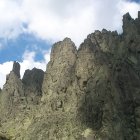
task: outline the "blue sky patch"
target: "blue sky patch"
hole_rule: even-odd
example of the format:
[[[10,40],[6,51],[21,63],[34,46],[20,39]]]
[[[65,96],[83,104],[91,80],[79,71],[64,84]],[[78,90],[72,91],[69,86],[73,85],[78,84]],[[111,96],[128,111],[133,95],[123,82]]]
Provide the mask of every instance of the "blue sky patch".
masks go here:
[[[1,38],[0,41],[1,46],[0,53],[0,63],[2,63],[8,61],[14,61],[14,60],[18,61],[22,61],[22,58],[23,54],[26,50],[31,51],[37,52],[36,53],[36,55],[35,60],[40,61],[44,59],[43,56],[43,52],[50,49],[51,45],[51,43],[47,42],[44,40],[40,39],[36,37],[32,34],[31,34],[24,33],[20,35],[15,39],[7,39]]]
[[[140,3],[140,0],[128,0],[131,1],[135,2]]]

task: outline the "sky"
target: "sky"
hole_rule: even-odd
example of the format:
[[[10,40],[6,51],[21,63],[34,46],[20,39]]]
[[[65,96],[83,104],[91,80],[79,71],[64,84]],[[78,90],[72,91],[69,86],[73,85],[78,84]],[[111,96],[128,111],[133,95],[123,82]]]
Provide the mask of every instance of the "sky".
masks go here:
[[[2,88],[5,82],[6,76],[12,69],[13,61],[18,61],[21,66],[21,79],[26,69],[31,69],[35,67],[46,70],[46,66],[49,61],[50,57],[50,53],[52,45],[56,42],[62,40],[66,37],[71,38],[78,48],[79,46],[88,35],[96,30],[101,30],[104,28],[111,31],[116,30],[120,33],[122,32],[122,17],[125,13],[129,12],[132,18],[137,18],[138,11],[140,11],[140,0],[0,0],[0,87]]]

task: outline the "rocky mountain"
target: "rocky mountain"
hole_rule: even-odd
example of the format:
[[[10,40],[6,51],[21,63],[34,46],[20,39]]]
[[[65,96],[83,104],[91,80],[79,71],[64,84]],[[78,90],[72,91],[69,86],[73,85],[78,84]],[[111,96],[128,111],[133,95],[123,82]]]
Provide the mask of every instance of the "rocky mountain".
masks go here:
[[[14,62],[13,69],[6,78],[6,82],[3,88],[0,92],[0,140],[140,140],[140,12],[138,12],[138,18],[132,19],[128,12],[123,17],[123,33],[119,34],[115,31],[111,32],[104,29],[101,31],[96,31],[88,36],[77,50],[76,45],[68,38],[66,38],[62,41],[55,43],[52,47],[50,62],[47,64],[47,68],[45,72],[35,68],[31,70],[26,70],[22,79],[20,79],[20,66],[18,62]]]

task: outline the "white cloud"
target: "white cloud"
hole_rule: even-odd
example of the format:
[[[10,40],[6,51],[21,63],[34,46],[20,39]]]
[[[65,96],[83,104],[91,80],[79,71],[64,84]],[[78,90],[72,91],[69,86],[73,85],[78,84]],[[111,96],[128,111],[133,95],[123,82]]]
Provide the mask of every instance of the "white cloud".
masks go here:
[[[11,62],[6,62],[2,64],[0,64],[0,85],[1,89],[3,85],[4,84],[6,79],[6,75],[11,71],[13,63]]]
[[[44,52],[44,61],[40,62],[38,62],[34,60],[35,56],[35,52],[33,52],[25,51],[24,55],[23,56],[23,60],[24,61],[20,62],[21,68],[20,72],[21,74],[21,78],[22,78],[25,71],[25,70],[29,69],[33,69],[35,67],[41,69],[45,71],[46,69],[46,65],[49,61],[50,57],[50,51]],[[9,74],[12,69],[13,63],[11,60],[10,62],[6,62],[2,64],[0,64],[0,87],[2,88],[6,80],[6,75]]]
[[[14,37],[16,37],[21,31],[22,33],[22,23],[24,20],[22,10],[21,12],[20,7],[18,1],[16,0],[10,1],[12,0],[0,0],[0,36],[3,37],[9,38]]]
[[[139,10],[140,12],[140,2],[139,4],[135,2],[125,1],[120,1],[119,5],[118,3],[118,8],[121,9],[120,11],[122,15],[125,13],[130,12],[130,13],[133,18],[137,18],[138,14],[137,16],[138,12]]]
[[[127,12],[131,13],[132,17],[136,17],[138,9],[140,11],[140,4],[133,2],[125,0],[85,0],[69,0],[71,1],[65,0],[11,0],[0,0],[0,36],[12,37],[16,36],[22,32],[31,32],[43,39],[49,40],[53,42],[55,41],[62,40],[65,36],[70,37],[78,46],[82,42],[87,35],[97,29],[102,30],[100,29],[105,28],[111,30],[116,30],[121,31],[121,25],[122,15]],[[28,28],[26,31],[22,26],[23,22],[28,24]]]
[[[46,64],[48,63],[50,54],[49,52],[44,53],[44,57],[45,61],[39,62],[38,62],[34,60],[35,56],[35,52],[33,52],[25,51],[24,55],[23,56],[23,60],[24,61],[20,62],[21,68],[21,77],[22,77],[25,71],[25,70],[34,68],[35,67],[41,69],[45,71],[46,69]],[[48,56],[48,59],[46,59],[46,56]]]
[[[50,60],[50,58],[51,50],[49,49],[48,51],[44,51],[43,53],[45,61],[47,64]]]

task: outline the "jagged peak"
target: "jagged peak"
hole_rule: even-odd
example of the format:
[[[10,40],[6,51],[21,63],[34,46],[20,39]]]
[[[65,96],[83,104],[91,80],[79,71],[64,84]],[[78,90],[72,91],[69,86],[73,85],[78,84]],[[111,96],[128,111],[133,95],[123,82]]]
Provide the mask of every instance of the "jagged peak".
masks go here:
[[[22,80],[22,82],[24,86],[26,89],[30,88],[31,89],[38,94],[38,91],[41,91],[42,84],[44,76],[44,71],[40,69],[34,68],[31,70],[27,69],[24,74]]]
[[[18,76],[19,79],[20,77],[20,64],[18,62],[14,61],[13,63],[13,67],[12,71]]]
[[[102,29],[102,31],[98,30],[96,30],[92,33],[87,36],[87,38],[90,38],[95,37],[101,35],[112,34],[113,36],[117,36],[118,34],[119,33],[115,30],[113,31],[109,31],[105,29]]]
[[[123,15],[123,24],[126,22],[128,22],[132,20],[133,22],[134,20],[131,16],[129,12],[127,12],[127,13]],[[138,11],[138,19],[140,19],[140,11]],[[136,17],[136,19],[137,19],[137,18]]]
[[[28,71],[42,71],[43,73],[43,70],[41,69],[39,69],[35,67],[30,70],[30,69],[25,70],[25,72]]]
[[[67,37],[65,38],[64,38],[63,42],[67,42],[71,43],[73,41],[69,38]]]
[[[128,11],[124,16],[123,14],[123,21],[130,21],[132,18],[129,13]]]
[[[140,11],[138,11],[138,18],[134,19],[131,17],[129,13],[126,13],[123,17],[123,33],[124,35],[133,34],[139,34],[140,32],[139,28],[140,24],[139,25],[140,15]]]
[[[94,45],[93,42],[92,42],[90,37],[86,37],[88,38],[84,40],[84,41],[80,46],[78,50],[78,52],[83,51],[86,53],[87,52],[91,52],[89,51],[93,52],[96,51],[97,47],[96,49],[95,43]]]
[[[111,31],[107,31],[107,30],[103,28],[102,31],[103,34],[105,34]]]
[[[94,36],[96,37],[96,34],[98,36],[99,35],[108,34],[112,34],[114,36],[118,36],[118,32],[116,30],[114,31],[109,31],[105,29],[102,29],[102,31],[96,30],[95,31],[95,32],[88,35],[87,38],[90,38]],[[77,49],[74,43],[70,38],[67,37],[63,39],[63,41],[56,42],[53,46],[52,48],[52,52],[57,48],[60,46],[61,46],[61,48],[63,43],[68,44],[74,44],[72,45],[77,51]],[[128,22],[129,24],[129,21],[132,21],[132,24],[134,20],[129,13],[128,11],[124,16],[123,14],[123,29],[124,27]],[[138,19],[140,19],[140,11],[138,11]],[[80,47],[79,47],[78,51],[80,48],[82,47]],[[81,46],[83,43],[81,43],[81,45],[80,46]]]
[[[76,54],[77,53],[77,49],[74,43],[70,38],[67,37],[62,40],[64,41],[60,41],[56,43],[52,46],[50,59],[53,61],[55,59],[57,58],[55,57],[58,57],[62,55],[65,57],[67,57],[67,54]]]
[[[90,38],[87,38],[87,40],[86,38],[82,44],[83,45],[88,44],[89,46],[92,45],[92,42]]]
[[[42,69],[39,69],[34,67],[31,71],[30,69],[25,70],[25,72],[23,76],[22,81],[26,81],[28,78],[29,77],[33,77],[31,78],[35,77],[39,77],[37,76],[41,74],[43,78],[44,72]],[[31,80],[30,78],[29,80]],[[33,82],[34,82],[34,81],[33,80]]]
[[[69,45],[69,43],[74,45],[75,46],[74,42],[69,38],[67,37],[65,38],[61,41],[59,41],[55,43],[54,43],[53,47],[57,47],[63,43],[68,43]]]

